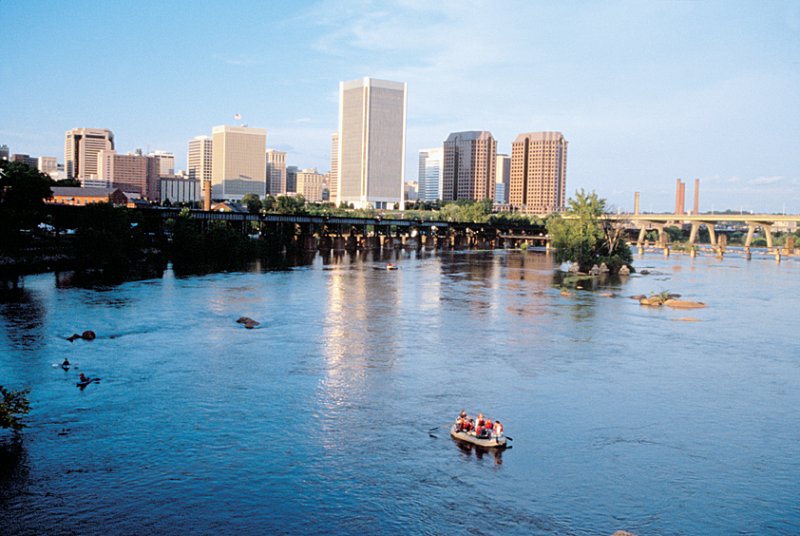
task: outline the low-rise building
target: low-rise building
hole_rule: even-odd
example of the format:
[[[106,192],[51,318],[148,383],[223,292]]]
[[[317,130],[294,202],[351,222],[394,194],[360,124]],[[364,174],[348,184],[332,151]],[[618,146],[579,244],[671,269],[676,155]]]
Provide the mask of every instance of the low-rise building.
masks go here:
[[[173,204],[178,203],[194,203],[200,201],[201,191],[199,179],[180,178],[179,176],[173,176],[169,177],[162,177],[160,180],[160,198],[161,202],[168,201]]]
[[[51,188],[52,194],[50,198],[45,199],[45,203],[78,206],[83,206],[94,203],[102,203],[104,202],[123,206],[128,204],[128,197],[118,188],[69,187],[59,187],[55,186]]]

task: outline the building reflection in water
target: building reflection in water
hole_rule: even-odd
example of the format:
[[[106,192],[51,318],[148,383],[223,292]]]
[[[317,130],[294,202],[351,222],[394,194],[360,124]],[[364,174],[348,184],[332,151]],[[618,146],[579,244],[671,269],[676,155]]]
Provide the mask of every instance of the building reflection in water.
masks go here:
[[[377,374],[382,374],[392,368],[397,354],[397,331],[391,327],[398,320],[402,307],[402,294],[398,280],[401,273],[380,269],[382,261],[378,253],[362,252],[339,254],[335,252],[327,258],[327,286],[326,308],[322,339],[325,372],[318,387],[319,430],[323,447],[327,449],[341,448],[352,436],[351,431],[360,428],[359,413],[369,409],[370,401],[376,396],[370,390],[380,387],[369,384]]]

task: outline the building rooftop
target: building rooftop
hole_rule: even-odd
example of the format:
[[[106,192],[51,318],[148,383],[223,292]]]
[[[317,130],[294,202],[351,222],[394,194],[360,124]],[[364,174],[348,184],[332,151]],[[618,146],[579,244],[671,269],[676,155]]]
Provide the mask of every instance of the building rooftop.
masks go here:
[[[464,131],[462,132],[457,132],[451,133],[448,137],[446,141],[467,140],[485,140],[493,137],[490,131]]]
[[[115,188],[85,187],[63,187],[53,186],[51,189],[53,196],[71,196],[94,197],[106,197],[117,189]]]

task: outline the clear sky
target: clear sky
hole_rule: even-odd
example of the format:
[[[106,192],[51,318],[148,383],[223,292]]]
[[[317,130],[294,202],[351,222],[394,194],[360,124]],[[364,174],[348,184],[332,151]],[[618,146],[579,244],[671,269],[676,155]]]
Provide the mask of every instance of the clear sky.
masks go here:
[[[498,151],[508,152],[517,133],[558,129],[569,139],[567,182],[569,196],[578,188],[595,190],[615,208],[632,209],[634,192],[641,191],[641,210],[672,210],[676,177],[686,181],[688,209],[695,177],[701,179],[701,210],[726,209],[800,213],[800,1],[607,1],[493,2],[409,0],[306,2],[139,1],[135,2],[0,0],[0,103],[0,141],[14,152],[63,157],[64,131],[77,127],[109,128],[114,132],[118,151],[166,149],[175,153],[177,167],[184,168],[188,139],[211,132],[213,125],[242,123],[268,129],[267,146],[288,151],[287,164],[329,170],[330,134],[338,128],[338,81],[368,76],[408,82],[406,180],[417,180],[417,150],[440,145],[451,131],[490,130],[498,141]]]

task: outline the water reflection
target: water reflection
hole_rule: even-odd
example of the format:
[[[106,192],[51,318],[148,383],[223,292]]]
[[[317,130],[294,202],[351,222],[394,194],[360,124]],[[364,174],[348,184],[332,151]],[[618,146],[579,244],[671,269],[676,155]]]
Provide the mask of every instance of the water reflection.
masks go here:
[[[374,263],[384,258],[376,252],[354,252],[341,256],[333,255],[329,257],[327,291],[325,317],[322,340],[325,363],[325,375],[319,382],[319,402],[322,409],[322,443],[327,448],[340,447],[350,431],[358,427],[358,412],[364,409],[365,400],[372,387],[370,381],[373,375],[393,368],[398,346],[396,323],[400,321],[399,313],[402,309],[402,285],[397,284],[397,279],[402,277],[402,271],[373,270]]]
[[[0,282],[0,315],[3,319],[6,327],[3,331],[8,339],[11,347],[19,349],[27,349],[41,342],[43,335],[43,323],[46,311],[44,306],[36,291],[31,291],[20,285],[18,280]]]
[[[8,507],[10,502],[24,495],[28,486],[30,469],[27,450],[22,440],[16,437],[0,439],[0,510]]]
[[[491,449],[486,449],[476,445],[453,439],[453,440],[468,460],[474,455],[476,460],[482,461],[485,456],[493,459],[495,465],[502,465],[503,461],[503,453],[505,449],[499,449],[495,448]]]

